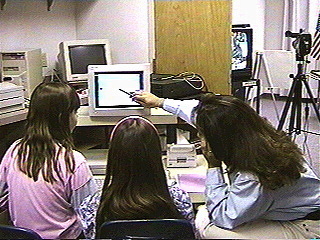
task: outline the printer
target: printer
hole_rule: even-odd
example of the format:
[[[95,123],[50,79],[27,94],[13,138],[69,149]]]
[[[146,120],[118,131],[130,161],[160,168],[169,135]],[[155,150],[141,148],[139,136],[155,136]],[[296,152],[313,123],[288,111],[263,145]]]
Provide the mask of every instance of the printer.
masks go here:
[[[196,167],[197,165],[196,161],[197,157],[196,148],[194,144],[174,144],[170,146],[169,147],[167,153],[167,162],[166,166],[169,167]]]
[[[24,90],[23,86],[18,86],[12,83],[6,82],[0,82],[0,118],[5,117],[5,115],[18,111],[22,110],[25,108],[24,101]]]

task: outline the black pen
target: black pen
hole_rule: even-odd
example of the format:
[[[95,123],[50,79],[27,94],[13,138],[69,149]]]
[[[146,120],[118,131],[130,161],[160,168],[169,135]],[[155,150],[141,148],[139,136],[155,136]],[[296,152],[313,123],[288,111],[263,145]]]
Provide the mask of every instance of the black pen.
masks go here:
[[[129,98],[133,98],[135,95],[135,93],[133,92],[130,93],[122,89],[118,89],[121,91],[125,93],[131,97]]]

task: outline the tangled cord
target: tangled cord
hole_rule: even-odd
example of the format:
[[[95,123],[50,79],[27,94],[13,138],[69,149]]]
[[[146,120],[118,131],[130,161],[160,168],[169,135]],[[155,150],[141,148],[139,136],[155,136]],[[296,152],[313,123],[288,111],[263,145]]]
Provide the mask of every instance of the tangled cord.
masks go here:
[[[205,87],[205,83],[203,78],[200,75],[193,72],[181,72],[183,73],[179,73],[179,74],[166,77],[161,78],[161,80],[170,80],[168,79],[175,80],[181,80],[181,79],[185,81],[192,87],[197,90],[200,90],[204,88]],[[194,85],[194,82],[199,83],[200,81],[201,85],[199,86]]]

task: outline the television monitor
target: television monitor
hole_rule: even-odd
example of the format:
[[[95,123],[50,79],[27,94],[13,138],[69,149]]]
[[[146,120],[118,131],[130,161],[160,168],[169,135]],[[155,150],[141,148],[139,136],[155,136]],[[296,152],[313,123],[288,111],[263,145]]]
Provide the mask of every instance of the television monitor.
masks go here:
[[[88,69],[89,111],[89,116],[118,116],[141,115],[150,115],[150,108],[145,108],[139,104],[133,101],[129,94],[139,91],[150,91],[150,84],[151,66],[148,62],[147,64],[126,64],[104,65],[90,65]]]
[[[253,41],[252,36],[252,28],[232,28],[232,74],[235,75],[248,75],[248,73],[251,77],[252,65],[252,45]]]
[[[87,81],[88,78],[87,71],[89,65],[101,65],[112,64],[111,59],[109,40],[105,39],[93,39],[91,40],[83,40],[65,41],[60,43],[59,46],[60,51],[58,57],[60,67],[62,71],[63,77],[67,82],[74,82]]]

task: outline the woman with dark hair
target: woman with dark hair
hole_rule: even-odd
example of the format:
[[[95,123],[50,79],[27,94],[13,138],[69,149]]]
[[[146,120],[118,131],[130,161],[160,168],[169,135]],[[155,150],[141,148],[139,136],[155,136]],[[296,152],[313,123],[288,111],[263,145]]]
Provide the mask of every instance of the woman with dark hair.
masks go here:
[[[134,96],[135,101],[150,107],[162,107],[166,110],[178,115],[197,128],[203,143],[202,149],[208,163],[208,168],[206,183],[206,208],[201,208],[197,215],[196,221],[203,238],[261,238],[264,234],[268,234],[267,238],[312,238],[319,237],[320,209],[320,181],[308,165],[296,144],[283,131],[278,131],[269,123],[261,117],[248,105],[235,97],[227,96],[216,96],[212,94],[206,94],[199,100],[187,100],[183,101],[158,98],[150,93],[145,92]],[[225,182],[221,167],[222,163],[226,164],[230,185]]]
[[[9,209],[11,220],[15,226],[28,228],[34,230],[44,239],[71,238],[77,238],[82,233],[81,222],[75,210],[79,206],[83,199],[96,191],[96,186],[89,168],[83,155],[73,149],[72,131],[76,125],[77,119],[76,113],[81,104],[76,91],[66,84],[55,82],[41,83],[32,94],[27,117],[26,133],[23,138],[13,143],[6,153],[0,165],[0,210]]]
[[[191,202],[189,197],[185,192],[174,185],[168,187],[166,176],[163,166],[160,140],[158,132],[153,124],[149,121],[141,117],[132,116],[123,119],[116,125],[111,134],[105,180],[102,193],[98,193],[94,196],[87,199],[81,205],[80,211],[86,231],[85,232],[86,237],[93,238],[95,234],[94,229],[98,230],[103,223],[107,221],[116,220],[160,219],[178,219],[185,218],[193,223],[194,219],[194,215]],[[97,206],[99,206],[96,217],[96,224],[94,220]]]
[[[285,185],[289,185],[296,181],[304,171],[302,154],[294,142],[282,131],[278,131],[262,118],[250,107],[242,101],[236,98],[228,96],[220,96],[206,95],[195,109],[197,113],[196,125],[199,132],[209,144],[214,158],[209,162],[209,166],[216,167],[220,167],[222,161],[226,164],[229,172],[246,171],[255,174],[259,179],[262,185],[269,189],[277,189]]]

